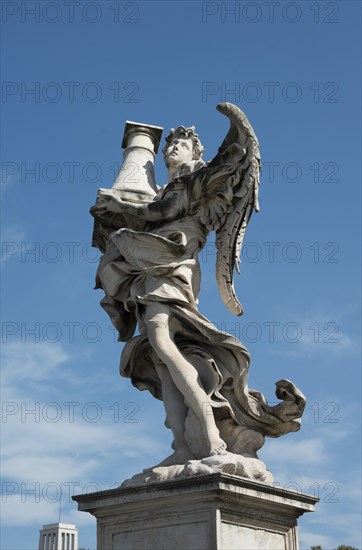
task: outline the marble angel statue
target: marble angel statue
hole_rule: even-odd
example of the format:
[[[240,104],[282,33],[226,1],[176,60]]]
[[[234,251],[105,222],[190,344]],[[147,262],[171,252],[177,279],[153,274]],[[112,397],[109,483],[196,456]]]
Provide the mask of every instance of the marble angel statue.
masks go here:
[[[220,470],[262,480],[271,480],[271,475],[256,455],[266,436],[276,437],[299,429],[305,402],[303,394],[287,379],[276,382],[276,395],[282,402],[270,407],[262,394],[248,388],[247,382],[250,357],[244,345],[231,335],[220,331],[199,312],[197,304],[201,278],[198,257],[210,232],[215,231],[217,251],[216,274],[219,291],[225,305],[237,316],[243,312],[234,290],[233,272],[238,266],[243,238],[253,210],[258,210],[260,156],[258,140],[244,113],[235,105],[224,103],[217,106],[218,111],[227,116],[230,122],[230,128],[216,156],[208,164],[202,160],[203,148],[194,128],[179,127],[167,136],[163,151],[169,182],[149,201],[139,204],[122,199],[114,190],[100,189],[91,213],[103,231],[100,247],[103,252],[97,274],[97,286],[106,293],[101,303],[119,333],[119,340],[126,342],[121,355],[121,375],[129,377],[136,388],[149,390],[153,396],[163,401],[166,412],[166,424],[173,432],[172,454],[156,466],[145,471],[143,480],[160,479],[209,471]]]

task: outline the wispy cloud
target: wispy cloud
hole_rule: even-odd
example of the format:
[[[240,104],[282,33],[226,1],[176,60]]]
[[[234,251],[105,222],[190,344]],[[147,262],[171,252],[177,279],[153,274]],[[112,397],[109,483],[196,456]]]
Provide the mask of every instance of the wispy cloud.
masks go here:
[[[3,499],[3,520],[5,524],[16,525],[33,523],[39,526],[49,517],[49,505],[59,501],[56,489],[60,488],[63,500],[64,518],[74,516],[75,505],[69,498],[69,483],[72,488],[71,494],[107,489],[118,485],[126,478],[142,470],[147,455],[152,465],[154,456],[162,456],[165,441],[153,438],[147,422],[129,423],[116,419],[97,397],[97,386],[93,386],[93,401],[84,404],[79,402],[80,389],[93,384],[92,380],[79,380],[77,384],[67,382],[67,372],[72,369],[72,364],[80,357],[70,356],[60,344],[12,342],[4,346],[3,360],[4,374],[2,447]],[[51,402],[47,388],[58,388],[58,394],[51,393]],[[92,420],[99,413],[99,421]]]
[[[337,356],[348,353],[355,353],[358,347],[358,343],[354,341],[353,337],[345,332],[341,331],[341,321],[332,320],[333,316],[329,316],[324,313],[316,315],[314,319],[301,318],[291,324],[291,335],[285,338],[285,342],[281,341],[279,345],[274,345],[270,350],[273,355],[299,358],[302,356],[307,359],[312,358],[316,356],[331,355]],[[284,326],[288,326],[289,321],[285,321]]]
[[[3,466],[5,501],[3,496],[3,520],[6,525],[34,525],[34,531],[48,521],[56,521],[59,505],[56,490],[60,488],[62,499],[62,520],[89,526],[92,520],[85,514],[78,514],[69,495],[117,486],[122,481],[165,456],[168,446],[165,439],[166,429],[155,438],[154,419],[149,415],[144,422],[132,423],[116,422],[99,399],[94,377],[76,379],[71,376],[74,364],[90,361],[88,356],[70,354],[61,344],[12,342],[4,346],[3,367],[5,386],[4,403],[10,403],[7,416],[3,426]],[[348,463],[339,463],[338,453],[355,434],[356,426],[346,420],[341,424],[315,423],[314,415],[310,415],[301,432],[276,440],[268,440],[259,455],[274,475],[276,482],[287,488],[313,494],[321,498],[314,514],[306,514],[299,522],[301,549],[320,543],[325,550],[334,548],[343,543],[358,544],[358,518],[354,516],[359,501],[359,487],[356,473]],[[99,405],[102,415],[99,422],[89,422],[82,410],[84,403],[79,403],[79,398],[85,392],[94,405],[88,415],[93,415]],[[64,403],[78,403],[73,419]],[[353,407],[346,417],[355,418],[357,412]],[[325,534],[333,521],[333,535]],[[353,532],[349,523],[352,518],[355,525]],[[62,415],[54,422],[58,409]],[[18,410],[11,409],[11,403],[18,406]]]
[[[21,243],[24,243],[26,238],[26,232],[24,228],[19,225],[12,225],[8,226],[2,226],[1,230],[2,234],[1,243],[1,265],[5,266],[13,259],[20,255],[21,251]]]
[[[313,545],[321,545],[324,550],[331,550],[342,544],[349,544],[359,547],[361,542],[360,535],[361,518],[359,513],[360,501],[360,469],[358,459],[354,460],[349,454],[348,441],[358,438],[358,426],[351,424],[348,430],[335,424],[313,424],[309,422],[304,428],[307,433],[313,433],[313,437],[303,438],[303,431],[284,440],[268,441],[259,454],[273,474],[277,485],[294,491],[310,494],[319,498],[315,513],[304,515],[299,521],[300,550],[308,549]],[[345,449],[345,459],[339,460],[342,449]],[[352,407],[350,412],[353,416],[356,411]]]
[[[13,341],[8,343],[2,347],[2,359],[3,363],[2,382],[7,386],[18,387],[23,384],[27,385],[33,381],[40,381],[45,382],[51,380],[53,376],[60,377],[62,371],[58,368],[70,359],[69,355],[67,354],[59,343],[54,343],[42,342],[38,343]]]
[[[310,550],[311,546],[315,546],[320,545],[325,550],[332,548],[333,544],[333,540],[331,537],[323,535],[317,532],[307,531],[300,531],[300,541],[299,539],[300,550]]]
[[[266,462],[270,460],[283,463],[293,461],[293,462],[302,460],[304,464],[317,464],[319,465],[325,463],[327,458],[324,439],[319,438],[315,438],[311,439],[303,439],[292,443],[285,440],[278,440],[277,445],[270,446],[263,450],[263,456]]]

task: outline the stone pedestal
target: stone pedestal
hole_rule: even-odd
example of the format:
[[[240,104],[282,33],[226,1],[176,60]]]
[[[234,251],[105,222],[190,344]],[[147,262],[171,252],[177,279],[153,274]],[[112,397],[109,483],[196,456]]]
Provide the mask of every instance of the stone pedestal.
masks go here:
[[[92,513],[97,519],[97,550],[272,550],[298,550],[297,518],[305,512],[314,511],[314,505],[319,500],[311,496],[277,488],[270,485],[226,474],[210,474],[116,489],[72,497],[78,504],[78,510]]]

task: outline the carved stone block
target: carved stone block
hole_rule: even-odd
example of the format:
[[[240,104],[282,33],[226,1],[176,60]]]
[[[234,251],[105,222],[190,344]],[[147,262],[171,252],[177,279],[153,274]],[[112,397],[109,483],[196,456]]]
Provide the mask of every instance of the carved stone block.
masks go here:
[[[97,550],[266,550],[298,550],[297,518],[306,512],[314,511],[314,505],[319,500],[314,497],[274,487],[272,485],[225,474],[212,474],[116,489],[72,497],[78,504],[78,510],[92,513],[97,519]]]

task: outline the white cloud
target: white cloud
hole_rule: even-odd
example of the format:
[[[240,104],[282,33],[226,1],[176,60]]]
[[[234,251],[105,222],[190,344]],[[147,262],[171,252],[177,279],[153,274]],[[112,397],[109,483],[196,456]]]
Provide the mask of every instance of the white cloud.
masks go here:
[[[69,409],[63,403],[80,401],[85,392],[89,399],[97,402],[98,389],[93,376],[75,380],[69,376],[73,365],[82,361],[89,363],[89,358],[67,353],[61,344],[12,342],[4,347],[4,371],[7,382],[7,394],[20,409],[14,414],[10,414],[3,426],[3,472],[6,483],[13,482],[13,486],[5,486],[8,492],[3,508],[4,524],[15,526],[34,525],[35,532],[44,523],[57,521],[59,502],[48,502],[42,493],[51,483],[60,485],[62,492],[62,520],[86,527],[94,523],[90,515],[76,512],[76,505],[69,499],[70,483],[75,483],[71,494],[80,494],[89,490],[89,483],[97,483],[102,490],[113,487],[165,456],[169,434],[165,429],[157,436],[153,424],[160,421],[149,416],[142,423],[130,424],[115,421],[107,406],[99,400],[102,416],[98,423],[89,422],[81,413],[84,402],[74,409],[74,421],[70,422]],[[357,532],[352,536],[349,520],[359,524],[354,514],[358,501],[358,490],[355,473],[335,462],[335,452],[344,443],[343,438],[353,438],[353,430],[347,431],[345,421],[342,425],[316,424],[310,418],[309,437],[303,438],[303,432],[273,441],[269,439],[260,455],[281,486],[292,483],[290,490],[301,488],[302,492],[319,494],[321,500],[313,514],[307,514],[299,521],[301,548],[308,548],[313,544],[321,544],[324,549],[334,548],[343,543],[357,544],[358,536]],[[324,488],[332,480],[339,484],[336,505],[323,502],[330,492],[330,487]],[[57,408],[46,408],[50,399],[60,407],[61,417],[57,422],[49,422]],[[38,402],[38,415],[21,415],[22,402],[29,410]],[[317,535],[326,532],[333,521],[333,533],[338,532],[339,541],[328,535]],[[35,489],[39,491],[41,501],[35,502],[34,495],[25,491]],[[48,388],[54,391],[49,398]]]
[[[338,546],[343,544],[361,548],[361,515],[358,508],[360,498],[357,500],[351,499],[349,509],[344,509],[341,514],[341,501],[334,504],[326,503],[321,497],[321,501],[316,506],[316,511],[312,514],[305,515],[300,521],[301,528],[299,530],[301,546],[301,550],[305,547],[309,549],[311,545],[321,545],[324,550],[335,550]],[[328,535],[322,535],[317,533],[328,533]]]
[[[70,359],[68,354],[64,351],[60,344],[56,343],[40,342],[42,343],[22,342],[10,342],[3,346],[2,358],[3,366],[2,382],[7,386],[16,386],[17,384],[30,383],[34,381],[50,382],[52,376],[61,377],[61,371],[59,367]]]
[[[341,331],[341,320],[332,315],[329,316],[324,313],[315,315],[314,319],[295,317],[293,322],[286,320],[282,323],[284,332],[282,337],[284,341],[280,342],[278,346],[273,346],[270,351],[274,355],[299,358],[302,356],[308,359],[313,357],[327,354],[340,355],[346,353],[354,353],[357,348],[357,344],[349,334]]]
[[[47,518],[52,517],[56,521],[59,504],[51,504],[43,499],[41,499],[37,502],[36,495],[35,493],[30,502],[30,493],[25,500],[20,493],[13,496],[6,496],[3,492],[2,517],[2,521],[3,525],[12,525],[16,526],[23,525],[36,524],[40,527],[47,522]]]
[[[96,398],[85,405],[79,401],[80,389],[93,389],[93,395],[97,393],[97,386],[91,378],[68,383],[67,374],[78,357],[71,356],[58,344],[13,342],[4,346],[4,376],[6,381],[5,396],[3,405],[2,454],[2,471],[4,478],[6,498],[2,505],[4,512],[3,516],[5,524],[17,525],[46,522],[46,512],[52,504],[44,500],[43,490],[51,484],[57,484],[64,489],[64,483],[76,483],[73,493],[79,495],[90,482],[104,484],[98,487],[103,490],[118,485],[126,478],[143,470],[145,457],[154,463],[154,457],[162,458],[163,440],[153,438],[148,421],[129,423],[116,419],[112,411]],[[49,404],[49,395],[43,386],[56,388],[59,392],[53,395]],[[40,494],[40,502],[34,502],[34,487]],[[76,505],[68,499],[67,508],[74,509]],[[78,404],[70,408],[67,403]],[[97,491],[97,485],[90,491]]]
[[[310,550],[310,547],[319,545],[322,546],[323,550],[327,550],[333,546],[333,542],[330,536],[321,535],[317,532],[306,531],[300,530],[299,533],[299,542],[300,550]]]
[[[296,441],[280,440],[274,445],[263,448],[263,457],[266,461],[271,460],[278,462],[288,463],[289,462],[301,462],[304,464],[311,464],[318,465],[326,462],[326,454],[325,443],[322,438],[315,438]]]
[[[306,514],[298,521],[301,550],[309,550],[311,545],[321,545],[324,550],[333,550],[341,544],[349,544],[360,548],[360,528],[361,518],[358,512],[360,504],[360,479],[359,464],[354,464],[353,457],[349,456],[349,440],[356,437],[356,425],[345,430],[341,427],[336,431],[336,425],[323,424],[317,425],[310,424],[308,428],[314,434],[312,438],[302,439],[304,433],[292,434],[289,438],[267,443],[260,453],[261,457],[273,474],[278,486],[295,491],[310,494],[320,499],[314,513]],[[342,448],[346,448],[345,460],[339,460]],[[353,406],[350,412],[354,416],[355,411]]]

